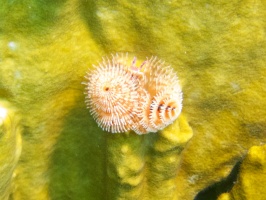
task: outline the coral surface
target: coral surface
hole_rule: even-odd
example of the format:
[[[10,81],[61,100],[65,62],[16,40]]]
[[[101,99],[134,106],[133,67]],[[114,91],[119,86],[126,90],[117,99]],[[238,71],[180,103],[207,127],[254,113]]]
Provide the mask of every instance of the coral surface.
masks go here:
[[[228,176],[236,163],[242,160],[252,146],[265,144],[266,140],[266,66],[266,5],[264,1],[245,0],[241,1],[235,0],[214,1],[198,0],[163,1],[153,0],[134,1],[126,0],[109,1],[99,0],[49,0],[45,1],[35,0],[1,0],[0,5],[0,98],[8,104],[3,105],[15,127],[22,127],[15,130],[4,117],[1,126],[1,169],[7,173],[1,173],[0,186],[0,197],[18,200],[44,200],[49,199],[64,200],[137,198],[142,199],[149,197],[155,199],[164,199],[191,200],[201,191],[222,180]],[[116,52],[129,52],[140,58],[155,56],[167,61],[178,74],[184,95],[182,115],[174,124],[162,132],[139,136],[134,133],[112,135],[101,130],[90,115],[84,102],[84,87],[82,83],[87,70],[103,56]],[[191,133],[187,121],[193,131],[193,138],[185,145]],[[183,142],[179,143],[179,137],[186,137]],[[231,192],[236,191],[239,186],[235,185]],[[20,132],[22,143],[18,142]],[[245,175],[249,170],[242,170]],[[21,147],[21,155],[17,161]],[[259,167],[255,165],[250,170]],[[260,178],[265,180],[265,175]]]

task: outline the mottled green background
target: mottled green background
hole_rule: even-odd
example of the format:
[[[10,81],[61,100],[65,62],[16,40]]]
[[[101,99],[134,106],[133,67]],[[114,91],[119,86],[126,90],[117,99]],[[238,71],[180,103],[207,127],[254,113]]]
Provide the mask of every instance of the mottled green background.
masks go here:
[[[180,79],[184,95],[183,109],[182,113],[186,116],[194,134],[182,153],[182,158],[176,176],[176,199],[191,200],[201,191],[227,177],[236,163],[242,160],[251,146],[265,144],[266,138],[266,36],[266,3],[262,0],[227,0],[221,1],[199,0],[170,0],[166,1],[152,0],[133,1],[125,0],[45,0],[0,0],[0,98],[9,101],[16,109],[21,118],[22,136],[22,153],[16,171],[15,184],[12,199],[76,199],[109,199],[107,164],[109,150],[113,148],[109,142],[126,136],[122,135],[111,136],[100,129],[90,115],[84,103],[84,87],[81,83],[88,68],[100,61],[102,56],[117,52],[128,52],[140,58],[149,57],[155,55],[164,60],[174,68]],[[128,143],[134,146],[136,141],[142,140],[135,145],[150,159],[153,154],[148,152],[159,133],[140,136],[131,133]],[[258,182],[265,183],[265,173]],[[216,199],[216,194],[209,198]]]

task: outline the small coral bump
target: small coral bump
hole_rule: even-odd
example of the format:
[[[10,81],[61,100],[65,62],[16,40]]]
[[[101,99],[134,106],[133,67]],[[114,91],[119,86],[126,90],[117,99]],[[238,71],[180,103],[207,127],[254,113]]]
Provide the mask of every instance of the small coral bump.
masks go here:
[[[86,86],[86,103],[93,117],[101,128],[106,131],[114,133],[133,130],[138,134],[145,134],[149,132],[157,132],[173,122],[180,114],[182,107],[182,93],[177,76],[170,66],[165,66],[164,62],[154,57],[148,58],[138,67],[136,63],[137,59],[135,56],[130,63],[127,54],[114,54],[112,58],[104,57],[101,63],[98,63],[98,66],[93,66],[93,69],[89,71],[85,77],[87,79]]]

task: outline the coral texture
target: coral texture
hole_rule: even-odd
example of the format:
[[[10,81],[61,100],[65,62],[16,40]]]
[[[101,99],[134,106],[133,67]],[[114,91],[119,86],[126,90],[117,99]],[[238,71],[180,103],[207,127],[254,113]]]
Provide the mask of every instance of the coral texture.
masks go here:
[[[127,135],[108,135],[106,140],[107,150],[107,176],[107,199],[142,199],[146,200],[151,199],[176,199],[178,191],[175,184],[177,171],[180,164],[181,153],[188,140],[192,137],[192,131],[188,124],[186,118],[182,115],[173,125],[165,128],[152,142],[148,136],[143,137],[130,133]]]
[[[49,199],[62,200],[109,199],[123,197],[136,197],[143,198],[147,195],[161,198],[162,192],[158,187],[167,188],[164,196],[179,200],[193,200],[199,192],[227,177],[236,163],[243,159],[251,147],[266,144],[266,87],[266,35],[266,5],[264,1],[245,0],[241,1],[233,0],[216,1],[192,0],[169,1],[147,0],[140,1],[120,0],[116,1],[96,0],[58,0],[50,1],[30,0],[18,1],[0,1],[0,98],[9,103],[20,117],[22,149],[17,165],[15,154],[21,147],[15,136],[1,137],[1,148],[7,153],[1,154],[1,169],[7,166],[8,175],[0,179],[1,191],[0,197],[6,198],[9,192],[14,200],[45,200]],[[182,131],[180,119],[161,133],[142,135],[131,134],[111,135],[101,130],[91,116],[84,102],[84,87],[81,83],[88,68],[104,56],[116,52],[130,52],[138,58],[157,56],[171,65],[178,74],[184,96],[182,112],[193,130],[193,136],[180,155],[177,142],[168,142],[167,136],[175,138]],[[121,153],[120,161],[117,160],[115,151]],[[136,185],[143,184],[144,189]],[[9,110],[9,105],[3,106]],[[237,186],[231,190],[237,191]],[[10,129],[9,133],[16,134]],[[168,173],[169,179],[164,178]]]

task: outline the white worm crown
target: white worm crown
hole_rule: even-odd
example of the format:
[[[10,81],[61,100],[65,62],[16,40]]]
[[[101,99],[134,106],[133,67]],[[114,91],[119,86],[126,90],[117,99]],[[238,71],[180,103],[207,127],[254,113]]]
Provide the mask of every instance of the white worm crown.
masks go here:
[[[101,128],[106,131],[114,133],[125,132],[133,129],[137,134],[145,134],[149,132],[156,132],[163,129],[177,119],[181,112],[182,106],[182,91],[177,77],[172,68],[168,66],[164,66],[165,63],[155,57],[145,60],[138,68],[136,65],[136,56],[130,64],[127,54],[121,55],[115,54],[111,58],[105,57],[102,62],[89,71],[85,77],[87,79],[86,86],[86,103],[93,117]]]

